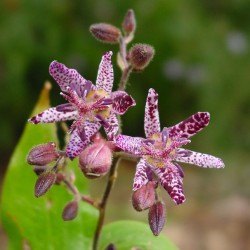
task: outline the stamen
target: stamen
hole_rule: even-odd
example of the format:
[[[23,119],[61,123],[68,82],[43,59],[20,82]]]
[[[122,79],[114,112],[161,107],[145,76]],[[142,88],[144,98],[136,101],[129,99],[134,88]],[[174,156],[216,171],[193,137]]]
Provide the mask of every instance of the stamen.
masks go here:
[[[97,118],[102,125],[103,127],[108,128],[110,125],[106,119],[99,114],[98,113],[95,117]]]
[[[81,97],[81,93],[80,86],[74,82],[71,82],[70,85],[71,90],[77,92],[75,93],[79,96],[77,97]]]
[[[82,129],[79,133],[79,136],[83,142],[86,140],[86,134],[85,129],[83,126]]]
[[[70,112],[75,110],[75,106],[70,103],[66,103],[64,104],[63,104],[56,106],[56,110],[59,112]]]
[[[105,98],[103,99],[102,100],[101,105],[109,105],[113,103],[113,100],[110,98]]]
[[[150,145],[154,144],[155,141],[151,139],[146,139],[142,141],[144,142],[143,143],[147,144],[145,145]]]
[[[178,153],[178,156],[184,157],[188,157],[192,155],[192,151],[188,150],[178,150],[177,155]]]
[[[162,131],[161,138],[162,136],[162,142],[166,144],[168,140],[169,136],[168,128],[166,127],[164,127]]]
[[[184,178],[184,172],[180,165],[175,162],[172,163],[176,166],[176,167],[181,177]]]
[[[91,90],[92,86],[93,85],[91,81],[87,80],[82,90],[81,96],[82,98],[86,97],[90,90]]]

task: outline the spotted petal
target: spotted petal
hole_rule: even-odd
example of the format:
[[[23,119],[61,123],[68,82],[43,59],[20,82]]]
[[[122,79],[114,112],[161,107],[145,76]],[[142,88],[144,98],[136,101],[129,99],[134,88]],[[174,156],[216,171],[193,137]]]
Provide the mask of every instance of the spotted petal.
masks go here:
[[[97,76],[96,85],[97,89],[101,89],[105,90],[108,94],[110,94],[113,86],[113,82],[114,78],[112,62],[111,61],[112,51],[108,51],[110,52],[106,52],[102,57],[101,63],[100,63]]]
[[[179,149],[175,160],[180,162],[187,163],[195,165],[206,168],[224,168],[224,162],[219,158],[206,154],[196,152],[188,150]]]
[[[147,169],[148,167],[146,162],[144,158],[141,158],[136,167],[136,171],[133,184],[133,191],[135,191],[142,187],[144,185],[149,181],[147,174]]]
[[[207,112],[199,112],[191,116],[185,120],[181,122],[176,125],[169,128],[169,133],[170,137],[176,136],[177,135],[181,133],[183,138],[188,138],[194,135],[200,131],[209,124],[210,118],[210,114]]]
[[[120,148],[126,152],[132,154],[136,156],[140,156],[143,154],[143,150],[142,148],[144,139],[139,137],[132,137],[119,134],[121,135],[116,136],[115,140],[116,146]]]
[[[84,85],[86,81],[75,69],[70,69],[65,66],[65,65],[60,63],[56,61],[54,61],[50,64],[49,71],[50,75],[54,78],[60,87],[62,91],[67,92],[67,87],[71,84],[76,84],[79,86],[84,86]]]
[[[117,133],[119,129],[119,125],[118,120],[115,114],[113,113],[112,112],[108,118],[106,118],[106,122],[107,121],[109,125],[108,127],[104,127],[104,129],[109,140],[113,140],[114,137]]]
[[[45,123],[51,123],[56,122],[69,120],[73,120],[77,118],[78,116],[78,112],[76,111],[65,112],[57,111],[55,107],[51,108],[50,108],[29,119],[28,121],[34,123],[32,124]]]
[[[162,168],[156,167],[152,168],[160,180],[160,183],[169,194],[172,199],[177,205],[181,204],[185,201],[185,197],[183,191],[183,180],[180,174],[180,172],[178,168],[173,164],[170,165]]]
[[[127,111],[130,106],[135,106],[136,104],[135,100],[129,95],[126,92],[122,91],[114,91],[116,92],[112,92],[111,97],[113,101],[112,107],[113,111],[117,114],[122,115]]]
[[[100,129],[100,124],[96,122],[97,123],[94,123],[86,121],[84,124],[85,135],[85,139],[86,140],[82,141],[76,129],[72,132],[71,137],[66,149],[66,155],[71,159],[73,159],[79,155],[83,150],[90,142],[91,137]]]
[[[161,132],[160,131],[160,125],[158,107],[158,95],[155,90],[151,88],[148,93],[145,110],[144,124],[144,128],[147,139],[148,138],[153,134]]]

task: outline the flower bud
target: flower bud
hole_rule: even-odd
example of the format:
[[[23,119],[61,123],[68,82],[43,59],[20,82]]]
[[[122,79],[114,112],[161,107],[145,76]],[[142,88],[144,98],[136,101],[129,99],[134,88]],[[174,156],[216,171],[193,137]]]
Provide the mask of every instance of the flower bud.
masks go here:
[[[140,71],[138,70],[143,70],[149,63],[152,59],[154,55],[155,52],[153,47],[149,45],[145,44],[136,44],[130,49],[128,57],[129,57],[129,60],[134,69]]]
[[[74,201],[69,202],[64,208],[62,213],[62,217],[64,221],[72,220],[77,216],[78,212],[78,202],[74,200]]]
[[[113,243],[111,243],[104,249],[107,250],[117,250],[117,249]]]
[[[151,230],[155,236],[158,236],[162,230],[164,226],[166,217],[166,212],[164,204],[160,201],[157,201],[154,205],[150,207],[148,215],[148,219],[149,225]]]
[[[112,25],[104,23],[97,23],[99,24],[94,24],[90,26],[90,31],[93,36],[98,40],[102,42],[114,44],[112,43],[118,43],[121,35],[121,33],[120,29]]]
[[[33,169],[37,176],[41,175],[43,173],[47,170],[47,166],[34,166],[34,169]]]
[[[39,197],[45,194],[55,182],[56,178],[56,174],[53,172],[47,172],[40,174],[36,182],[35,187],[35,196],[38,197]]]
[[[27,161],[30,165],[34,165],[43,166],[55,160],[59,157],[59,154],[56,148],[56,144],[52,142],[48,142],[50,143],[42,144],[38,145],[32,148],[29,153],[27,157]]]
[[[134,13],[135,12],[131,9],[129,9],[126,14],[123,21],[122,25],[124,32],[128,34],[133,33],[134,33],[134,32],[136,28],[136,21]]]
[[[112,160],[112,151],[104,140],[99,141],[89,146],[80,154],[79,159],[79,164],[82,171],[87,178],[96,178],[105,175],[109,170],[111,166]]]
[[[152,206],[154,204],[155,200],[155,183],[151,181],[150,181],[145,185],[144,185],[133,193],[132,198],[132,204],[135,210],[140,211],[145,210]]]

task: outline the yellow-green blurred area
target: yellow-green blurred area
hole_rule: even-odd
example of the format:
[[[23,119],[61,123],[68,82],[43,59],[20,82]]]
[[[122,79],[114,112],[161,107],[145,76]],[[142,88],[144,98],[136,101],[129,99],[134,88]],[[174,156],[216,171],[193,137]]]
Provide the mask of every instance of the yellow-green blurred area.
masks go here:
[[[89,26],[94,23],[105,22],[119,27],[128,8],[134,9],[137,21],[137,29],[133,43],[147,43],[153,45],[156,51],[154,59],[143,73],[131,74],[127,91],[136,100],[137,105],[129,110],[123,117],[123,134],[137,136],[144,136],[143,125],[145,101],[148,89],[152,86],[159,94],[159,108],[162,127],[171,126],[199,111],[208,111],[211,115],[210,125],[192,139],[192,144],[187,148],[221,157],[227,166],[224,170],[204,169],[182,164],[185,172],[184,187],[187,200],[184,205],[176,207],[163,191],[169,217],[164,231],[181,249],[230,250],[250,249],[250,191],[249,184],[250,170],[249,166],[250,134],[250,2],[246,0],[192,0],[188,1],[164,0],[130,0],[122,1],[94,0],[76,1],[64,0],[41,1],[33,0],[2,0],[0,4],[0,84],[1,88],[0,109],[1,117],[0,122],[1,140],[0,138],[1,170],[2,174],[45,81],[50,80],[53,86],[51,97],[52,106],[65,102],[59,94],[59,88],[48,72],[49,63],[55,59],[71,68],[76,68],[85,78],[95,82],[98,67],[102,54],[111,49],[114,53],[113,59],[115,76],[114,90],[122,73],[116,65],[116,54],[119,46],[103,44],[95,40],[89,33]],[[119,169],[117,182],[112,194],[108,212],[108,220],[127,219],[147,220],[147,212],[137,213],[132,208],[130,199],[134,170],[134,165],[125,161]],[[95,188],[104,185],[104,181],[94,180],[91,185],[95,196],[99,196],[103,188]]]

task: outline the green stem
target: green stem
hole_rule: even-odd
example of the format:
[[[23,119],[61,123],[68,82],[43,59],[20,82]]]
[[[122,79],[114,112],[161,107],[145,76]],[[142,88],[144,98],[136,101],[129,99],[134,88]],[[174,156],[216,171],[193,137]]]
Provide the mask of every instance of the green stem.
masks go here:
[[[93,250],[97,250],[99,240],[100,236],[104,221],[105,215],[106,205],[111,191],[117,177],[117,170],[119,163],[120,158],[119,157],[115,157],[109,173],[109,176],[107,184],[101,201],[99,205],[99,217],[97,225],[93,242]]]

